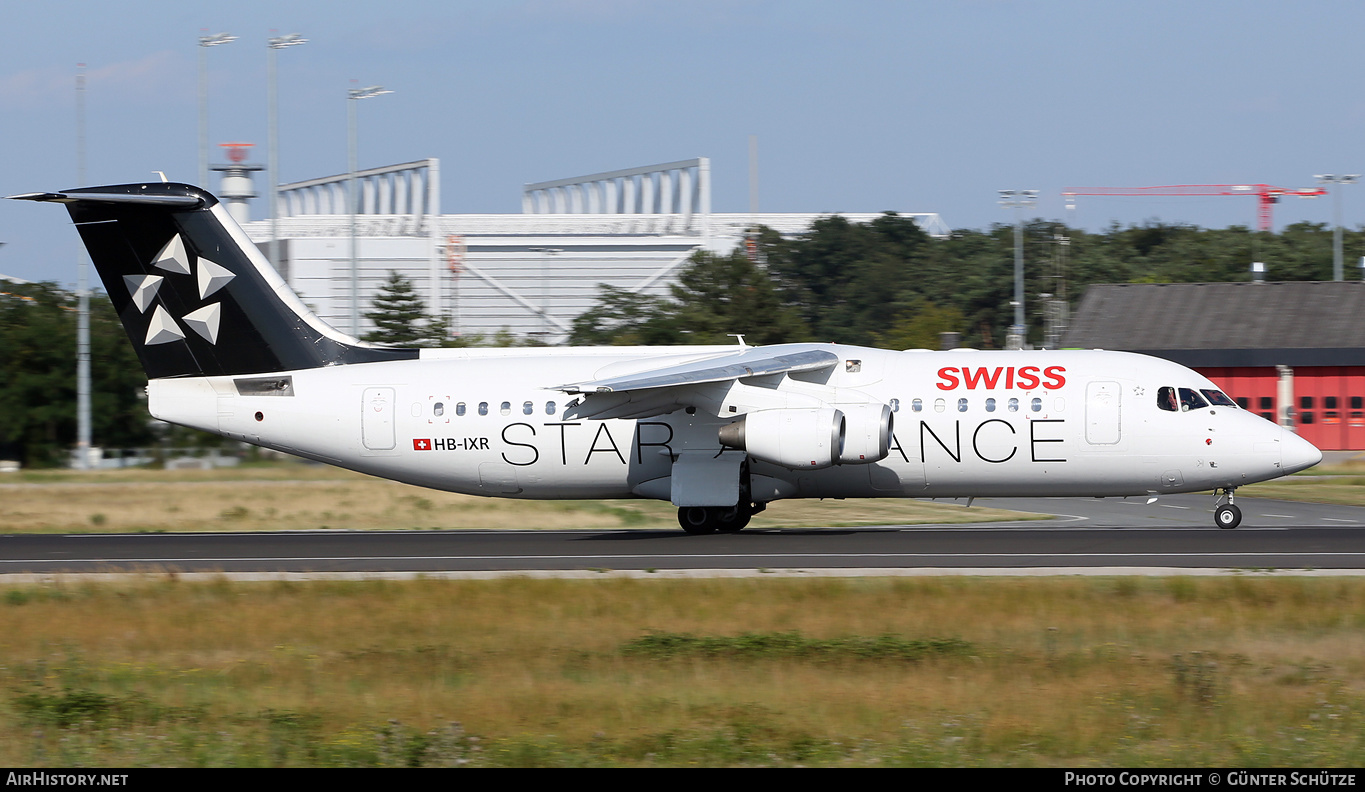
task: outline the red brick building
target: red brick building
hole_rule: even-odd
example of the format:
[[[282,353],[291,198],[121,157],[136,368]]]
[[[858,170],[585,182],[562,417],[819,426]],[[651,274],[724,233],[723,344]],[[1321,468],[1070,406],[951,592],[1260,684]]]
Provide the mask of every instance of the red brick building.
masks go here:
[[[1243,407],[1284,425],[1294,426],[1301,436],[1325,450],[1365,450],[1365,282],[1280,282],[1092,285],[1078,306],[1063,341],[1064,347],[1127,350],[1165,358],[1195,369],[1219,385]]]

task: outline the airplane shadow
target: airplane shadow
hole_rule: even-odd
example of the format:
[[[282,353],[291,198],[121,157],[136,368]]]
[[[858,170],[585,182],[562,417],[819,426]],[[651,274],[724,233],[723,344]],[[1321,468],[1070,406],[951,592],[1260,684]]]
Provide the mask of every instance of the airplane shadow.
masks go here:
[[[650,540],[676,540],[701,541],[728,538],[755,540],[776,535],[787,536],[805,536],[814,535],[835,537],[852,535],[869,532],[860,530],[828,528],[829,529],[782,529],[696,535],[690,535],[680,530],[674,531],[636,531],[596,534],[572,538],[572,541],[623,541],[628,542]]]

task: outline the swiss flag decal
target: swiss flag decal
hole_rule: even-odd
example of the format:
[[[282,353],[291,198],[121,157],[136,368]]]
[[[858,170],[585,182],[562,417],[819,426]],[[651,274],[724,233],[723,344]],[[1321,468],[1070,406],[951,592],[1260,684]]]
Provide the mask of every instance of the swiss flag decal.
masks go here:
[[[413,439],[413,450],[418,451],[432,450],[432,447],[430,439]]]

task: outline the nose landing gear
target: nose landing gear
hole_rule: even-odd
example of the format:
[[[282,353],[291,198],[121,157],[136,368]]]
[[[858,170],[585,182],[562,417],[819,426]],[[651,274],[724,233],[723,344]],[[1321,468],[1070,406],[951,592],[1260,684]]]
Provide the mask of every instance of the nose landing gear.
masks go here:
[[[1242,517],[1241,510],[1233,503],[1234,488],[1227,488],[1223,490],[1227,498],[1227,503],[1219,505],[1223,497],[1219,495],[1215,503],[1214,522],[1220,529],[1234,529],[1240,524]]]

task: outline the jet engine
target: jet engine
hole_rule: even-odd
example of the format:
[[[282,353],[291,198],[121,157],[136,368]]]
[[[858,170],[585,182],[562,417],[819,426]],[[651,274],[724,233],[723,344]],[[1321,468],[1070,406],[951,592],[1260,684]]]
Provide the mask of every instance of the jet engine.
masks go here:
[[[884,459],[889,453],[893,430],[893,413],[887,404],[869,404],[865,405],[841,405],[840,409],[845,415],[846,431],[842,452],[839,457],[838,464],[870,464]]]
[[[793,469],[817,469],[829,467],[839,462],[844,446],[846,423],[844,413],[834,407],[811,409],[777,409],[755,411],[719,429],[719,440],[723,446],[744,450],[752,457]]]

